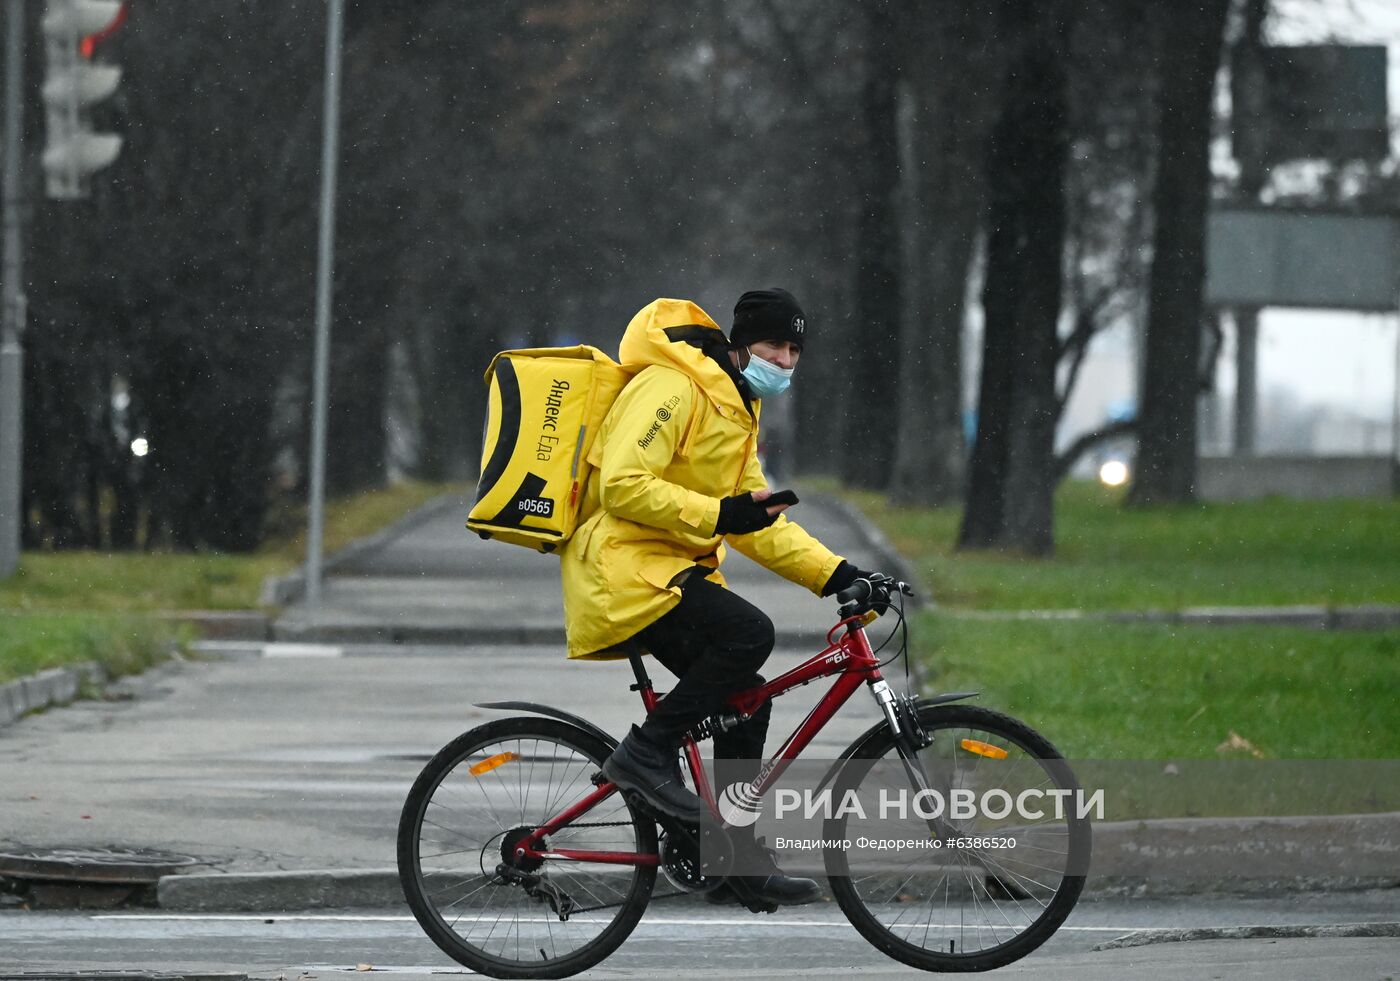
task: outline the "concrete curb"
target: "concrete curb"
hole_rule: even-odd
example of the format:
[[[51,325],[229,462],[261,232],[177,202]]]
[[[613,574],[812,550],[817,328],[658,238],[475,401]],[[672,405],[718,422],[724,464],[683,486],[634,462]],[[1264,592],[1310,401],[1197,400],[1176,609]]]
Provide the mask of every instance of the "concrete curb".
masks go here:
[[[399,907],[405,904],[396,869],[370,869],[366,870],[321,870],[244,873],[206,873],[163,876],[157,882],[157,904],[164,909],[186,911],[254,911],[280,909],[365,908]]]
[[[175,611],[158,614],[159,619],[172,623],[190,625],[203,639],[241,641],[268,640],[272,638],[271,619],[267,614],[257,610],[200,610],[196,611]]]
[[[326,558],[323,564],[323,572],[328,573],[367,552],[378,548],[400,534],[415,527],[448,507],[457,505],[461,499],[460,495],[449,493],[432,499],[391,524],[368,536],[355,540]],[[303,565],[289,574],[265,578],[259,603],[264,606],[284,606],[301,598],[305,590],[305,569]]]
[[[1111,874],[1090,874],[1084,896],[1106,898],[1217,894],[1265,896],[1300,892],[1400,888],[1400,875],[1375,874],[1374,868],[1394,866],[1377,859],[1376,844],[1386,834],[1392,845],[1400,814],[1311,817],[1190,819],[1108,823],[1096,826],[1094,868],[1108,868]],[[274,910],[350,908],[399,908],[405,904],[395,868],[380,869],[178,874],[160,878],[156,898],[160,908],[190,912],[250,912]],[[1272,855],[1298,874],[1265,878],[1241,875],[1219,859],[1222,854],[1254,856]],[[1145,855],[1156,868],[1172,865],[1172,876],[1142,873]],[[665,900],[678,905],[708,905],[702,896],[681,896]],[[1336,870],[1321,875],[1309,865],[1333,862]],[[669,883],[660,880],[657,891],[670,892]],[[1299,860],[1287,865],[1286,856]]]
[[[407,907],[395,870],[308,870],[283,872],[173,875],[160,878],[157,888],[157,904],[163,909],[178,912],[252,912],[329,909],[398,909]],[[1083,893],[1086,899],[1171,897],[1200,895],[1267,896],[1311,892],[1334,892],[1400,888],[1400,879],[1366,878],[1228,879],[1152,879],[1115,877],[1089,878]],[[671,906],[711,908],[702,895],[683,895],[660,899]],[[668,890],[670,884],[658,879],[657,892]]]
[[[1157,944],[1206,940],[1249,939],[1338,938],[1389,938],[1400,937],[1400,922],[1373,922],[1367,923],[1324,925],[1255,926],[1172,930],[1153,930],[1135,931],[1093,946],[1093,952]]]
[[[1139,897],[1211,893],[1264,895],[1295,892],[1334,891],[1400,887],[1400,813],[1315,816],[1207,818],[1180,818],[1143,821],[1099,822],[1095,826],[1088,894],[1103,897]]]
[[[1065,609],[1023,610],[966,610],[944,609],[946,615],[962,619],[997,621],[1097,621],[1119,623],[1147,623],[1210,626],[1260,625],[1287,626],[1320,630],[1380,630],[1400,627],[1400,605],[1366,605],[1335,607],[1311,605],[1290,606],[1238,607],[1189,607],[1178,610],[1145,610],[1129,611]]]
[[[335,624],[328,625],[282,620],[274,624],[273,641],[339,645],[434,646],[465,647],[482,644],[563,647],[567,640],[562,626],[520,626],[489,624],[479,626],[449,625],[439,627]],[[827,631],[820,629],[780,629],[778,633],[778,647],[821,648],[825,647]]]
[[[81,662],[73,665],[48,669],[31,676],[24,677],[0,686],[0,728],[10,725],[29,713],[56,705],[68,704],[76,699],[85,682],[104,686],[108,679],[105,669],[96,662]]]

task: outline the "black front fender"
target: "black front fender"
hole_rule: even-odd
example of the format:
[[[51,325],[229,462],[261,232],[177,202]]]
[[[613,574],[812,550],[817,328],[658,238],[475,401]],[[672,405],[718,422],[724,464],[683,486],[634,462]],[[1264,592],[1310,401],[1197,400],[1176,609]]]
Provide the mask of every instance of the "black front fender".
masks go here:
[[[490,709],[525,711],[550,717],[573,724],[606,743],[611,748],[615,748],[620,741],[586,719],[564,710],[538,703],[523,701],[502,701],[487,703],[475,703],[475,707]]]
[[[818,791],[826,786],[840,770],[843,762],[858,755],[861,750],[872,740],[888,731],[888,721],[883,719],[864,732],[843,751],[817,787]],[[978,692],[956,692],[918,699],[916,705],[920,709],[972,698],[979,694]]]

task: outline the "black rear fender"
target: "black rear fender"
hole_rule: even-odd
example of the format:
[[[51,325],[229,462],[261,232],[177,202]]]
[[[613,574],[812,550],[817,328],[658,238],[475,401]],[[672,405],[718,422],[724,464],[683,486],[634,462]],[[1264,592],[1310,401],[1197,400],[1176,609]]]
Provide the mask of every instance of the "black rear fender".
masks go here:
[[[586,719],[561,709],[539,703],[523,701],[502,701],[487,703],[475,703],[475,707],[490,709],[524,711],[551,717],[574,725],[602,741],[611,749],[615,748],[620,741]]]

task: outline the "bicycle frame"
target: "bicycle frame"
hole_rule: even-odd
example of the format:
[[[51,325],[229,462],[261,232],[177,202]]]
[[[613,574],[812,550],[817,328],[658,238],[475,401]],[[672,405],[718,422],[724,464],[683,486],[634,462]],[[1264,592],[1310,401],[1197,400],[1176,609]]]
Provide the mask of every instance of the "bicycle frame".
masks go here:
[[[762,796],[792,760],[796,758],[862,684],[876,685],[882,681],[878,661],[864,632],[866,617],[850,617],[842,620],[827,633],[828,645],[824,650],[765,684],[730,695],[727,705],[743,719],[758,710],[765,702],[823,677],[836,676],[834,683],[772,757],[767,760],[750,787],[755,796]],[[616,785],[606,780],[581,799],[536,829],[530,836],[517,844],[517,855],[529,859],[545,859],[627,865],[657,865],[659,860],[656,854],[568,849],[539,849],[541,840],[560,830],[618,791]],[[683,745],[694,786],[716,820],[721,820],[715,796],[696,742],[688,736]],[[661,699],[655,692],[638,655],[633,654],[633,665],[639,683],[632,688],[639,691],[648,714]]]

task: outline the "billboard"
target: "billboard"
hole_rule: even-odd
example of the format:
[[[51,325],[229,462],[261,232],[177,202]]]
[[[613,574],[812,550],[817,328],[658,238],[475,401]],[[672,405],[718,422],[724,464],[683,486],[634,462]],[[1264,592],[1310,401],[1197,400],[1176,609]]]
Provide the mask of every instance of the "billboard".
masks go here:
[[[1236,158],[1254,169],[1296,159],[1357,160],[1383,160],[1389,155],[1387,85],[1387,49],[1383,46],[1308,45],[1262,48],[1255,55],[1245,51],[1236,57],[1234,141]]]
[[[1400,218],[1389,215],[1364,215],[1335,212],[1214,206],[1208,218],[1206,299],[1209,306],[1284,306],[1394,312],[1400,299]]]

